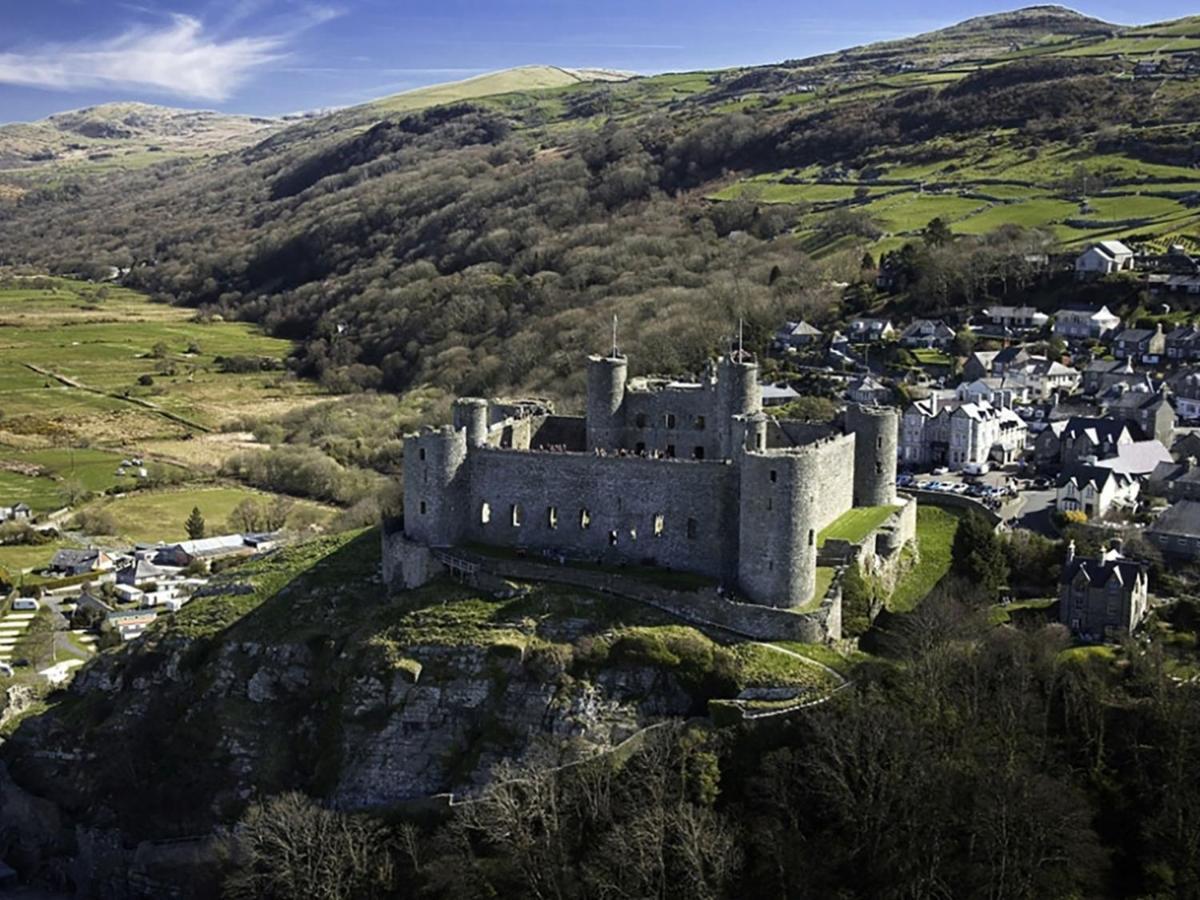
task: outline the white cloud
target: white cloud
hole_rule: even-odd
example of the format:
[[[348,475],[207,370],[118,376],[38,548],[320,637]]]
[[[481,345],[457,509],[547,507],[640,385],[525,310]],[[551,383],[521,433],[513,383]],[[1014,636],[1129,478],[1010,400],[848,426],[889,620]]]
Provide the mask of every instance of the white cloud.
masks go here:
[[[205,35],[203,25],[193,17],[176,14],[166,26],[154,28],[134,27],[116,37],[97,43],[46,46],[33,51],[0,53],[0,83],[59,89],[116,86],[214,101],[226,99],[255,69],[281,57],[285,40],[284,36],[244,37],[221,40]]]

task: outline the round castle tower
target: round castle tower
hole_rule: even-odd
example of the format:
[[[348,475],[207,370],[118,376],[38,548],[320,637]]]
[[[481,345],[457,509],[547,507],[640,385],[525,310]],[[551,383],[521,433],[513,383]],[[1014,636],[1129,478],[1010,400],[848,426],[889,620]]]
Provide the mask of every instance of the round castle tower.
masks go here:
[[[745,452],[740,459],[740,504],[738,581],[742,589],[754,602],[777,607],[792,607],[806,604],[812,599],[816,583],[817,554],[815,526],[819,509],[813,491],[820,480],[815,470],[820,457],[803,449],[772,453]],[[747,429],[748,438],[754,433]]]
[[[465,429],[467,447],[481,447],[487,445],[489,420],[489,406],[486,400],[478,398],[464,397],[456,400],[453,405],[453,426],[456,431]]]
[[[749,353],[739,352],[736,359],[729,357],[721,358],[718,369],[716,413],[721,431],[720,454],[722,458],[731,458],[739,448],[738,436],[733,425],[733,416],[749,417],[762,412],[761,388],[758,381],[759,372],[758,364]]]
[[[627,361],[624,357],[595,355],[588,358],[587,377],[588,390],[586,416],[587,447],[589,451],[597,448],[614,449],[621,446],[624,427],[624,413],[623,409],[628,369]]]
[[[846,431],[855,435],[853,504],[862,507],[891,505],[896,502],[895,484],[896,480],[898,434],[899,425],[897,411],[889,407],[871,407],[852,405],[847,408],[844,421]]]
[[[432,432],[407,436],[404,447],[405,521],[405,535],[411,540],[435,547],[449,547],[460,541],[466,519],[465,499],[469,493],[466,488],[467,430],[447,426]]]

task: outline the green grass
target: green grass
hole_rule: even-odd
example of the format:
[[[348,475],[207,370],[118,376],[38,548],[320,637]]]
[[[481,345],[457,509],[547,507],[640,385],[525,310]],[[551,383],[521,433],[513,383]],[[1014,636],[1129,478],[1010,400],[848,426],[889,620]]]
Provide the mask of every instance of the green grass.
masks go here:
[[[80,489],[93,493],[103,493],[119,487],[131,490],[139,484],[135,469],[129,467],[123,477],[116,472],[130,455],[85,448],[54,448],[30,451],[13,450],[0,446],[0,495],[6,503],[25,502],[38,514],[67,506],[72,492]],[[174,465],[148,462],[146,468],[158,482],[179,480],[186,475],[186,470]],[[38,467],[43,471],[37,475],[25,474],[23,467]]]
[[[539,65],[516,68],[485,74],[454,82],[413,90],[374,101],[369,105],[373,108],[390,112],[405,112],[423,109],[437,105],[516,92],[535,91],[577,85],[585,80],[572,73],[556,67]]]
[[[740,664],[738,678],[740,687],[796,686],[814,689],[830,689],[836,686],[836,681],[822,669],[789,655],[759,644],[746,642],[732,645],[732,649]]]
[[[1012,613],[1022,610],[1047,610],[1057,602],[1055,598],[1038,598],[1011,602],[1007,604],[997,604],[991,607],[988,612],[989,621],[993,624],[1006,624],[1011,621]]]
[[[100,286],[55,277],[0,282],[0,408],[5,413],[0,429],[59,440],[75,419],[92,420],[94,442],[119,442],[141,432],[177,436],[182,427],[125,400],[125,396],[152,403],[185,418],[210,427],[245,413],[247,408],[284,397],[316,393],[315,385],[280,378],[279,373],[233,374],[220,372],[216,357],[249,356],[281,360],[291,352],[292,342],[272,338],[246,323],[192,321],[192,311],[155,302],[134,291],[112,285]],[[73,388],[29,369],[31,364],[111,395],[105,396]],[[139,385],[141,376],[149,376],[154,384]],[[127,421],[115,423],[113,413],[122,413]],[[163,348],[163,356],[155,357],[155,347]]]
[[[270,500],[276,496],[240,486],[196,486],[158,491],[150,490],[134,492],[117,498],[98,501],[90,507],[105,510],[114,517],[118,535],[131,541],[173,541],[187,539],[184,524],[193,507],[199,507],[206,522],[209,535],[228,533],[227,521],[234,508],[245,499]],[[308,516],[317,521],[328,521],[334,514],[333,509],[308,501],[295,501],[288,524],[294,523],[299,517]]]
[[[919,560],[900,580],[887,604],[889,609],[896,612],[911,611],[933,589],[950,570],[952,560],[951,550],[960,519],[953,512],[937,507],[919,506],[917,516],[917,541]]]
[[[953,361],[951,357],[942,351],[935,349],[916,348],[910,351],[920,364],[924,365],[947,366],[952,364]]]
[[[818,538],[818,547],[823,546],[827,540],[842,540],[856,545],[877,529],[894,513],[901,507],[897,506],[877,506],[875,507],[859,507],[849,510],[821,531]]]
[[[859,651],[855,651],[849,655],[843,655],[830,645],[824,644],[813,644],[790,641],[775,641],[775,645],[795,652],[825,665],[844,676],[849,676],[856,664],[870,658],[868,654]]]
[[[47,565],[57,550],[74,546],[71,542],[59,540],[37,545],[10,545],[0,546],[0,566],[8,570],[16,578],[20,573],[42,568]]]

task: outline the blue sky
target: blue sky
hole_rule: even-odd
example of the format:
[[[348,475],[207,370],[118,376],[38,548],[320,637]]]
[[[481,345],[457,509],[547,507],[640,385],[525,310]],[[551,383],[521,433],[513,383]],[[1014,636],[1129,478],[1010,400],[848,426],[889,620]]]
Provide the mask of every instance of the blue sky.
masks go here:
[[[924,31],[977,15],[1012,7],[976,0],[845,0],[834,4],[777,0],[308,0],[0,0],[4,27],[0,32],[0,122],[36,119],[56,111],[119,99],[268,115],[351,104],[403,90],[518,65],[542,63],[571,67],[602,67],[651,73],[771,62]],[[1135,4],[1098,0],[1080,7],[1084,12],[1114,22],[1131,24],[1181,17],[1196,10],[1174,0],[1148,0]]]

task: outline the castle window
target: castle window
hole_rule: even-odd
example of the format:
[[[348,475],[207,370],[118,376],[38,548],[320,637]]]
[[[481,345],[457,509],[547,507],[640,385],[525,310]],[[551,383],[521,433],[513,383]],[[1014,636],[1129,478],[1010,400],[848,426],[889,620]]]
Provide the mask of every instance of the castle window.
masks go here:
[[[693,451],[693,458],[699,460],[703,460],[705,456],[704,446],[696,446]]]
[[[580,514],[580,527],[585,530],[589,528],[591,523],[591,519],[590,512],[586,509],[581,509]]]
[[[688,518],[687,523],[687,537],[690,539],[696,539],[698,532],[698,524],[696,519],[692,518]]]
[[[882,436],[878,436],[877,439],[877,449],[882,449],[883,443],[883,441]]]
[[[675,458],[676,454],[676,449],[674,444],[668,444],[666,448],[665,454],[667,458]]]
[[[643,413],[638,413],[635,419],[636,427],[640,429],[644,429],[647,424],[647,416]]]
[[[706,425],[705,417],[701,415],[695,417],[695,426],[697,430],[704,430]]]
[[[521,527],[523,518],[523,512],[520,504],[513,504],[510,509],[510,513],[511,523],[513,527]]]
[[[616,546],[618,539],[618,534],[616,530],[610,530],[608,537],[608,542],[610,546]]]
[[[635,452],[640,455],[645,453],[646,447],[645,442],[637,442],[635,446]]]
[[[809,529],[808,534],[808,544],[810,547],[814,545],[815,539],[815,533],[813,529]]]
[[[769,511],[773,509],[773,498],[769,497],[767,499],[767,510]]]
[[[426,501],[422,500],[419,505],[419,510],[421,515],[425,515],[427,511],[427,506]]]
[[[772,560],[768,560],[768,571],[773,571],[773,562]]]
[[[672,429],[676,428],[676,424],[677,422],[675,414],[666,414],[666,426],[668,429]]]
[[[877,461],[875,464],[876,474],[880,476],[883,472],[883,467],[882,462]]]
[[[777,470],[770,470],[769,477],[770,481],[773,483],[777,482],[777,474],[778,476]]]
[[[491,514],[490,503],[484,501],[481,506],[480,518],[481,524],[489,524],[491,520]]]
[[[547,512],[547,521],[549,529],[557,529],[558,525],[558,517],[557,508],[554,506],[549,506]]]
[[[421,461],[424,461],[426,458],[426,448],[420,448],[418,452],[418,456]]]
[[[655,514],[653,522],[653,533],[655,537],[660,537],[664,534],[665,528],[665,520],[663,514]]]
[[[756,436],[756,448],[760,451],[764,449],[765,443],[765,435],[759,432]]]

